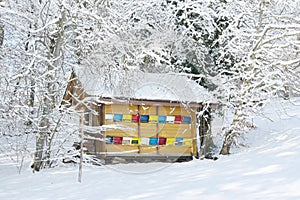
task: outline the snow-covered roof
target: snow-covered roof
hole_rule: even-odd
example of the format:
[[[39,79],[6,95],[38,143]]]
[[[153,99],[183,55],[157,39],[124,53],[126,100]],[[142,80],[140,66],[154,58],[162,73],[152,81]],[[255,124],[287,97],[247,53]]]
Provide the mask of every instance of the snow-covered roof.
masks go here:
[[[200,86],[194,81],[185,76],[176,74],[168,74],[150,73],[127,71],[105,71],[79,70],[77,73],[78,79],[81,83],[86,93],[90,96],[117,98],[144,99],[142,100],[165,100],[172,101],[195,102],[212,102],[212,97],[206,89]]]

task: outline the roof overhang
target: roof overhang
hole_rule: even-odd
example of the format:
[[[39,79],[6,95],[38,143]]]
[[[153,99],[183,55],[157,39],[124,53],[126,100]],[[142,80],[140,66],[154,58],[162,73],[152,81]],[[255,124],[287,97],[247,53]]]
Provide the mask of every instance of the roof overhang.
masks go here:
[[[141,105],[160,106],[180,106],[190,108],[198,108],[202,109],[204,107],[216,108],[216,104],[212,103],[194,102],[181,102],[177,101],[159,100],[139,99],[130,98],[118,97],[110,98],[112,97],[101,97],[93,96],[89,96],[85,98],[90,98],[95,100],[97,102],[103,104],[120,104],[137,105]]]

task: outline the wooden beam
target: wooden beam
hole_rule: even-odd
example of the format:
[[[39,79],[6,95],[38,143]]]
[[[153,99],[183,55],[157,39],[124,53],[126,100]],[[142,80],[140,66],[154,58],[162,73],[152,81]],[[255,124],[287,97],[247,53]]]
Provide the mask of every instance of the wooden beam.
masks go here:
[[[138,99],[134,99],[118,98],[114,98],[100,97],[99,100],[105,104],[122,104],[137,105],[141,105],[160,106],[177,106],[193,108],[202,108],[203,106],[203,104],[202,103],[190,102],[180,102],[176,101],[160,100],[156,100]]]

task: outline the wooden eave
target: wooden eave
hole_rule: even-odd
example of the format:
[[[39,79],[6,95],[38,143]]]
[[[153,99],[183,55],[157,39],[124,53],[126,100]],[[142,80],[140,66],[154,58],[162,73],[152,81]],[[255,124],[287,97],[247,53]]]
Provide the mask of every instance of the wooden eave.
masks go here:
[[[81,84],[78,80],[78,78],[74,71],[72,72],[70,76],[69,81],[67,85],[64,93],[63,98],[61,102],[61,106],[63,106],[63,105],[68,107],[72,105],[74,105],[78,103],[76,99],[74,99],[74,97],[75,95],[78,99],[82,100],[84,99],[86,95],[84,89],[83,89]]]

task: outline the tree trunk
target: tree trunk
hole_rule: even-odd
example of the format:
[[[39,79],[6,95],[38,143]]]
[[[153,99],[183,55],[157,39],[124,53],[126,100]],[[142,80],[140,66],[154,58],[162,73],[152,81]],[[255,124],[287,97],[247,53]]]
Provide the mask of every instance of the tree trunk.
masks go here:
[[[50,42],[49,57],[50,59],[54,59],[53,65],[48,65],[47,73],[48,73],[45,83],[45,89],[46,91],[42,103],[42,112],[43,114],[39,126],[39,131],[37,140],[36,145],[36,149],[33,166],[32,167],[34,171],[38,171],[45,166],[50,165],[51,146],[51,142],[55,130],[50,130],[51,128],[50,124],[52,123],[49,119],[50,115],[55,107],[55,76],[57,72],[57,68],[55,69],[60,63],[61,60],[59,58],[61,52],[61,48],[64,40],[63,36],[64,34],[64,30],[65,12],[63,9],[62,13],[62,17],[57,24],[60,31],[57,36],[55,41],[53,38]],[[55,70],[55,73],[50,72]]]
[[[225,137],[220,153],[222,155],[229,155],[230,153],[230,149],[232,145],[233,141],[233,137],[232,136],[234,135],[230,134],[233,132],[230,130],[226,132]]]
[[[29,110],[30,108],[29,115],[29,119],[26,123],[26,124],[29,128],[32,124],[32,120],[34,113],[33,109],[34,105],[35,97],[35,82],[33,74],[31,74],[30,77],[30,83],[28,104]],[[29,43],[28,40],[25,44],[25,51],[29,51]],[[29,39],[31,36],[30,32],[27,35]],[[30,24],[29,27],[30,30],[32,29],[32,24]],[[36,24],[34,26],[36,29]],[[33,7],[32,5],[32,9],[34,9]],[[32,68],[34,67],[33,65]]]
[[[0,21],[0,48],[3,44],[4,40],[4,26]],[[3,1],[1,0],[0,0],[1,3]],[[1,14],[0,17],[1,19]]]
[[[200,117],[199,123],[200,125],[199,129],[200,145],[199,157],[202,159],[215,148],[215,145],[214,145],[211,133],[211,120],[210,109],[209,109],[205,111],[204,112]]]
[[[246,115],[242,113],[242,108],[238,108],[241,107],[242,107],[242,103],[240,103],[236,109],[235,112],[234,116],[233,121],[229,129],[226,131],[225,136],[223,143],[222,148],[220,152],[221,155],[228,155],[230,154],[230,150],[235,138],[239,137],[241,134],[246,124],[245,117]]]
[[[34,171],[38,171],[42,168],[44,167],[44,162],[48,159],[44,157],[44,148],[46,145],[49,126],[49,121],[47,117],[48,113],[48,108],[45,106],[43,106],[43,115],[41,121],[39,125],[39,132],[38,137],[36,143],[36,148],[34,156],[34,162],[32,166],[30,167],[32,167]],[[45,99],[47,99],[46,97]]]
[[[0,22],[0,48],[3,44],[4,40],[4,28],[2,24]]]
[[[51,138],[51,134],[50,125],[51,123],[49,119],[51,112],[52,111],[54,107],[53,92],[53,87],[48,84],[47,89],[48,93],[44,94],[44,98],[43,99],[41,108],[42,110],[42,114],[41,119],[39,124],[38,137],[36,143],[36,149],[33,166],[32,167],[34,171],[38,171],[42,168],[48,165],[50,160],[50,154],[47,150],[51,142],[51,141],[48,140]],[[51,80],[51,76],[49,79]]]

